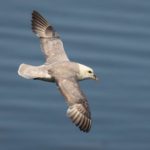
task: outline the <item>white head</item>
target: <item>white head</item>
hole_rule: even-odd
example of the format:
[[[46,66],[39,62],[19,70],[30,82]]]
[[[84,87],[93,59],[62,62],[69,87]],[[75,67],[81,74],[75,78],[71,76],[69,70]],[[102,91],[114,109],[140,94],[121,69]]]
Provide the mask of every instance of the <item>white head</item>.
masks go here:
[[[79,65],[79,73],[78,78],[79,80],[90,79],[97,80],[96,75],[94,73],[93,69],[87,66],[80,64]]]

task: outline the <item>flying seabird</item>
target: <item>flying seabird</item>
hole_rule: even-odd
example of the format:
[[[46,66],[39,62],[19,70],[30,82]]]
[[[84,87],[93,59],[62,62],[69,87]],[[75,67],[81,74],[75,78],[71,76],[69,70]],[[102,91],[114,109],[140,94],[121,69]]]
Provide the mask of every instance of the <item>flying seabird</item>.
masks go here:
[[[66,54],[65,49],[64,51],[63,43],[59,35],[49,23],[37,11],[33,11],[32,14],[32,31],[39,37],[41,45],[41,48],[45,56],[46,62],[42,65],[38,66],[34,66],[26,64],[22,64],[19,66],[18,73],[21,76],[27,79],[34,79],[46,81],[51,82],[55,82],[62,95],[64,96],[66,101],[68,105],[67,114],[68,116],[76,126],[78,126],[80,130],[88,133],[91,127],[91,115],[88,103],[86,97],[82,91],[81,90],[78,81],[84,80],[87,79],[92,79],[96,80],[97,79],[92,68],[89,67],[78,63],[70,61]]]

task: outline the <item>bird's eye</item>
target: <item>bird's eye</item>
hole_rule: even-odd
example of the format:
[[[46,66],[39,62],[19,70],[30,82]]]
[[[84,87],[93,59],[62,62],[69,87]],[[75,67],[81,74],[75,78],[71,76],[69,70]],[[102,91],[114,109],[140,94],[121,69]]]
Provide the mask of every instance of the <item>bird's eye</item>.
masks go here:
[[[90,70],[87,72],[91,74],[93,72]]]

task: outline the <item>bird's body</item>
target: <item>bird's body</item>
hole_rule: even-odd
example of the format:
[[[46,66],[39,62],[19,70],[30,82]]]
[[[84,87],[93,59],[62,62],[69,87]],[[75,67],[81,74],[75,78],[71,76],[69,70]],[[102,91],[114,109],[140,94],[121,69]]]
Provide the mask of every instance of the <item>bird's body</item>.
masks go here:
[[[90,130],[91,126],[91,116],[88,104],[85,96],[82,91],[81,91],[79,86],[78,81],[88,79],[96,79],[96,77],[93,72],[91,68],[81,64],[75,62],[71,62],[68,58],[64,50],[63,44],[59,36],[54,30],[52,26],[48,24],[48,23],[38,12],[34,11],[33,10],[32,17],[32,29],[35,34],[40,38],[40,41],[43,53],[45,54],[46,61],[44,65],[38,66],[34,66],[25,64],[21,64],[18,70],[18,74],[23,77],[27,79],[34,79],[46,81],[51,82],[55,82],[57,85],[60,91],[65,98],[69,108],[68,107],[67,114],[71,119],[82,131],[87,132]]]

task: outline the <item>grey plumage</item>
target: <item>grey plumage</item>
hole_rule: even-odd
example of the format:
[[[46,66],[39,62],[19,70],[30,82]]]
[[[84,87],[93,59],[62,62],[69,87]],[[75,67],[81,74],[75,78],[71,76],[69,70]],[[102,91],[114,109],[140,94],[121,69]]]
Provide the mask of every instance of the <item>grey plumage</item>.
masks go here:
[[[50,25],[48,23],[38,12],[34,11],[33,10],[32,17],[32,31],[40,38],[41,48],[46,57],[46,63],[50,63],[49,64],[57,62],[68,61],[68,58],[64,50],[63,44],[57,33],[55,32],[54,28]]]
[[[58,34],[57,34],[52,26],[48,24],[48,23],[37,11],[33,11],[32,16],[32,29],[35,34],[39,37],[41,45],[42,50],[46,58],[46,63],[40,66],[33,66],[25,64],[21,64],[18,70],[18,74],[23,77],[27,79],[35,79],[42,80],[50,82],[55,82],[63,96],[64,96],[68,106],[67,114],[74,124],[79,127],[81,131],[87,132],[90,130],[91,126],[91,115],[86,97],[82,91],[81,90],[78,81],[86,79],[96,79],[96,75],[95,77],[93,70],[91,68],[81,64],[73,62],[71,62],[68,58],[64,49],[63,44]]]
[[[79,85],[74,77],[69,77],[71,78],[56,79],[60,90],[62,94],[63,94],[67,101],[69,107],[67,111],[67,115],[69,116],[76,125],[77,126],[83,131],[88,132],[90,130],[91,126],[91,115],[90,113],[88,104],[85,96],[81,90],[80,89]],[[66,86],[67,85],[69,86]]]

